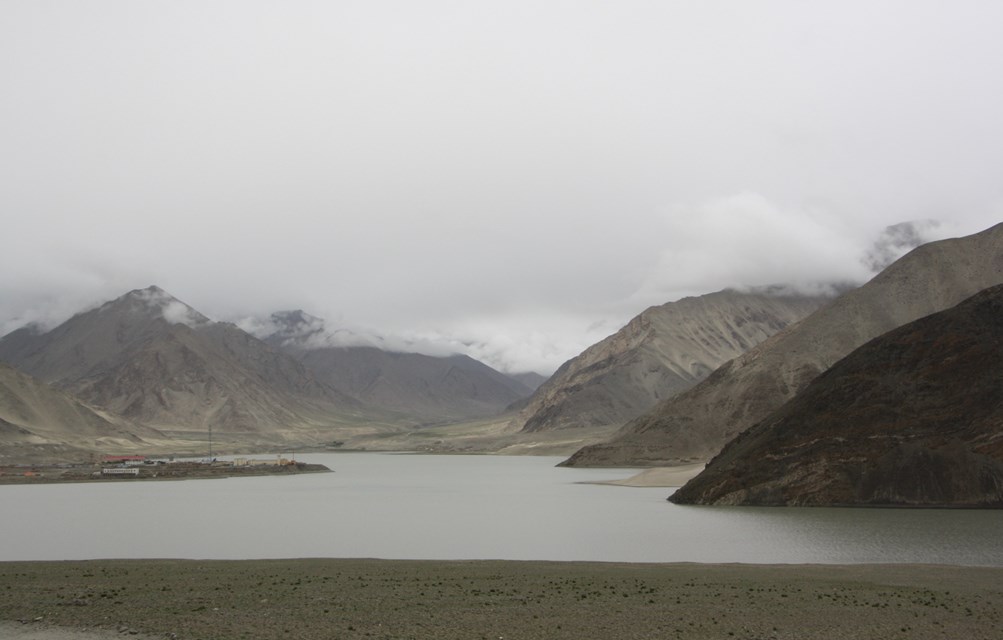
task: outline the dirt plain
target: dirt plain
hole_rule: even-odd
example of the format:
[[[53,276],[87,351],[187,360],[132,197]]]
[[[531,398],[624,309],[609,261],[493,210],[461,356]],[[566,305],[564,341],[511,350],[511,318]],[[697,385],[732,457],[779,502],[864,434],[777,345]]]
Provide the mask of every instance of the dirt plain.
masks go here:
[[[684,638],[808,639],[813,638],[1003,638],[1003,569],[920,565],[769,565],[631,564],[487,561],[416,561],[304,559],[255,561],[135,560],[0,563],[0,633],[32,640],[95,640],[118,637],[224,640],[292,638],[320,639],[405,638],[477,639]]]

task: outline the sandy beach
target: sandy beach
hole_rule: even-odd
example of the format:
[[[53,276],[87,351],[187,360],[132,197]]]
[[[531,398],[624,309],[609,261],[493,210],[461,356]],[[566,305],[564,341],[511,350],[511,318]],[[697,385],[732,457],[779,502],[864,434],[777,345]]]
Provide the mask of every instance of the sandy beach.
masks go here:
[[[353,638],[576,638],[1001,638],[1003,626],[1003,569],[915,565],[768,565],[632,564],[483,561],[303,560],[222,561],[168,560],[0,563],[0,635],[21,640],[106,640],[113,637],[196,639]]]

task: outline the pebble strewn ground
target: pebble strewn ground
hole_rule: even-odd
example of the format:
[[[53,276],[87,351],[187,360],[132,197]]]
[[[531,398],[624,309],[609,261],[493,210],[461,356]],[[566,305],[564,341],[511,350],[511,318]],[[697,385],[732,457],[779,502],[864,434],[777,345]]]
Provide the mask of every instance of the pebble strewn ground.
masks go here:
[[[15,630],[26,640],[104,640],[110,637],[205,639],[346,638],[529,639],[592,638],[875,638],[970,638],[1003,639],[1003,569],[904,565],[798,566],[567,563],[480,561],[456,562],[307,559],[262,561],[177,561],[169,560],[0,563],[0,626],[0,632]],[[87,631],[90,635],[71,635],[69,629]]]

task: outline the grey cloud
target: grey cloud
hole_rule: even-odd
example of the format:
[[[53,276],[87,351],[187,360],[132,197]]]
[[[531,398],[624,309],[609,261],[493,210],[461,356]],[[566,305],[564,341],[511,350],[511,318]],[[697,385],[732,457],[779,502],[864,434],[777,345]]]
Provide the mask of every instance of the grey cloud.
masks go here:
[[[6,243],[0,255],[0,332],[30,321],[51,323],[152,281],[215,319],[245,318],[291,308],[308,308],[342,331],[408,348],[467,350],[513,369],[554,367],[648,305],[729,286],[868,278],[862,258],[885,227],[908,220],[940,219],[939,234],[975,233],[1003,218],[998,166],[1003,166],[1001,5],[986,2],[704,3],[375,2],[359,3],[231,1],[203,2],[51,1],[0,4],[0,140],[0,215]]]
[[[863,263],[871,273],[878,273],[910,250],[927,242],[943,237],[940,232],[941,222],[934,220],[923,220],[898,223],[887,227],[862,258]]]
[[[165,320],[172,324],[182,324],[195,328],[202,326],[210,322],[209,318],[169,294],[159,287],[151,286],[146,288],[131,292],[130,296],[143,302],[147,307],[160,312]]]
[[[235,324],[245,331],[261,339],[266,339],[282,346],[303,349],[317,349],[333,347],[346,347],[365,346],[385,348],[385,339],[362,329],[356,330],[345,327],[330,328],[324,319],[299,310],[274,312],[268,317],[248,317],[236,319]]]

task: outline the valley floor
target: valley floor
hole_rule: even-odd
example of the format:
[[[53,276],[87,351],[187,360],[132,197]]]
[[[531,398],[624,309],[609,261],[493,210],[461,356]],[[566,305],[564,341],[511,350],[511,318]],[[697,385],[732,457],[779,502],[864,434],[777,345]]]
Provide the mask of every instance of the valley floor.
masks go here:
[[[377,432],[355,435],[344,438],[344,447],[359,450],[375,451],[386,450],[437,453],[482,453],[502,455],[558,455],[569,456],[584,446],[604,441],[617,432],[618,425],[523,433],[512,425],[512,415],[501,417],[393,431]]]
[[[26,640],[101,640],[112,637],[199,639],[348,638],[828,638],[1000,638],[1003,625],[1003,569],[914,565],[773,565],[626,564],[477,561],[303,560],[259,561],[191,561],[166,560],[0,563],[0,634]]]
[[[278,430],[270,439],[254,433],[214,433],[212,449],[217,456],[309,452],[352,451],[405,451],[417,453],[569,456],[583,446],[607,440],[617,429],[616,425],[527,433],[521,433],[512,423],[512,415],[463,422],[421,426],[394,426],[364,423],[351,427],[335,427],[311,430]],[[204,457],[209,449],[207,432],[161,430],[169,437],[159,441],[144,443],[130,442],[127,448],[111,443],[98,448],[92,441],[85,447],[77,448],[67,445],[31,445],[0,442],[0,468],[27,465],[81,464],[105,455],[144,455],[150,457]]]

